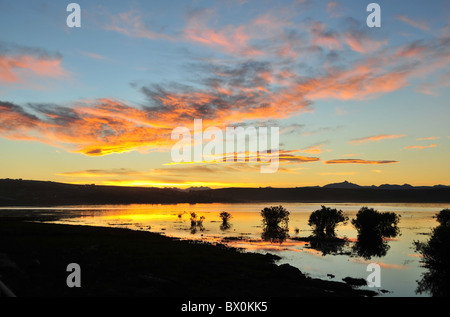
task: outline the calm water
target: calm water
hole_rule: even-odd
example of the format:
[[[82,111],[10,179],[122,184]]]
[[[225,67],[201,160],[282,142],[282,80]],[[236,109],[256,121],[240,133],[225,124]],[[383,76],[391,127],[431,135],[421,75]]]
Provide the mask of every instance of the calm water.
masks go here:
[[[308,224],[308,219],[311,212],[320,208],[321,204],[313,203],[271,203],[225,204],[187,204],[167,205],[73,206],[57,208],[36,208],[42,213],[67,215],[71,217],[61,219],[56,223],[92,225],[96,226],[119,227],[150,231],[184,239],[200,239],[213,242],[221,242],[253,252],[272,253],[281,257],[279,264],[288,263],[299,268],[303,272],[313,277],[338,281],[347,276],[366,279],[369,274],[366,270],[369,263],[378,263],[381,268],[381,287],[373,290],[386,290],[379,296],[429,296],[429,294],[416,294],[417,282],[425,270],[420,264],[420,255],[414,251],[413,241],[427,241],[432,228],[436,227],[437,223],[433,216],[442,209],[449,208],[448,204],[373,204],[363,205],[382,211],[390,211],[402,216],[399,224],[400,235],[393,239],[386,240],[381,252],[364,257],[355,253],[352,247],[357,239],[357,232],[350,222],[345,225],[338,226],[336,230],[337,236],[348,238],[348,243],[332,250],[295,240],[296,237],[308,237],[312,232]],[[263,207],[282,205],[290,212],[289,227],[289,238],[281,243],[271,243],[261,239],[262,223],[260,212]],[[329,207],[342,209],[351,221],[363,204],[323,204]],[[192,212],[204,217],[201,227],[191,227],[190,217]],[[229,228],[223,228],[219,213],[225,211],[232,215]],[[11,208],[2,208],[0,215],[10,212]],[[16,208],[13,213],[32,209]],[[326,274],[334,274],[332,278]]]

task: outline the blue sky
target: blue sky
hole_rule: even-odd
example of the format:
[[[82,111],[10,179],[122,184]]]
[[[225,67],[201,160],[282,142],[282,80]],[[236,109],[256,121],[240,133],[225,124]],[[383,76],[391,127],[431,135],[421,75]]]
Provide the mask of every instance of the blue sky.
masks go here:
[[[185,186],[202,184],[216,186],[265,184],[283,186],[320,185],[345,179],[363,184],[400,183],[425,184],[448,183],[449,133],[448,129],[449,107],[449,1],[377,1],[381,8],[381,28],[368,28],[366,22],[366,1],[224,1],[77,1],[81,8],[81,28],[66,27],[66,1],[0,1],[0,101],[3,118],[0,122],[0,144],[5,150],[0,171],[4,177],[43,179],[72,182]],[[282,130],[281,149],[290,155],[276,175],[261,175],[251,167],[199,164],[170,167],[170,130],[179,125],[189,126],[195,116],[203,118],[207,124],[223,127],[231,125],[277,125]],[[328,163],[339,159],[339,164]]]

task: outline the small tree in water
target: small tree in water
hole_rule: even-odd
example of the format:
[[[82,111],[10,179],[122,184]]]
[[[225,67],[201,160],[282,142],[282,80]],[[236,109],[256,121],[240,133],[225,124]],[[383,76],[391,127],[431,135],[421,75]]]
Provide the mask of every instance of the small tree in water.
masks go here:
[[[221,220],[222,218],[222,223],[220,227],[221,230],[224,231],[230,229],[231,226],[229,222],[229,219],[232,217],[231,214],[225,211],[222,211],[220,214]]]
[[[206,217],[202,216],[198,218],[196,213],[192,211],[190,220],[191,222],[191,233],[195,234],[197,231],[198,228],[200,231],[204,231],[203,222],[205,218]]]
[[[379,212],[375,209],[366,207],[362,207],[358,212],[355,219],[352,220],[352,223],[361,235],[362,232],[372,234],[378,235],[384,237],[396,237],[399,233],[398,224],[400,220],[400,216],[399,216],[393,212]]]
[[[321,209],[312,212],[309,218],[308,225],[312,227],[314,232],[317,236],[335,237],[335,228],[339,223],[348,221],[348,217],[344,216],[342,210],[332,209],[321,205]]]
[[[275,207],[265,208],[261,211],[261,215],[263,218],[263,224],[266,226],[273,227],[278,226],[287,228],[289,220],[289,214],[291,213],[281,206],[277,206]]]
[[[289,213],[286,209],[281,206],[265,208],[261,211],[261,215],[263,219],[263,224],[264,226],[262,236],[263,240],[273,242],[282,243],[288,236],[287,232],[288,232]]]

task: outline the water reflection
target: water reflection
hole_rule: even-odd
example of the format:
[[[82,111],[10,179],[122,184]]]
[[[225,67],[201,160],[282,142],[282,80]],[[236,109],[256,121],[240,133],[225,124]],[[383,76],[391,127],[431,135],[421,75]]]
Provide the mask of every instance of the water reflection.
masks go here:
[[[347,239],[340,238],[336,237],[327,237],[311,235],[309,239],[310,247],[323,253],[321,255],[336,254],[343,254],[345,249],[344,249],[348,244]]]
[[[339,225],[336,229],[336,237],[347,240],[325,241],[316,237],[308,225],[309,215],[315,210],[320,209],[321,204],[315,203],[282,203],[289,212],[289,232],[287,224],[279,225],[278,229],[270,230],[274,227],[261,225],[261,210],[267,207],[267,203],[237,204],[198,204],[117,206],[79,207],[41,210],[46,214],[67,214],[67,218],[57,221],[61,223],[104,226],[118,226],[161,233],[183,239],[201,239],[207,241],[223,243],[247,250],[265,253],[270,252],[281,256],[284,261],[292,264],[315,277],[324,277],[328,273],[336,274],[336,279],[348,276],[367,278],[365,267],[371,260],[390,267],[383,270],[383,288],[392,291],[391,296],[429,296],[432,278],[426,278],[422,283],[423,294],[416,293],[417,281],[422,278],[421,274],[428,269],[420,265],[419,254],[411,248],[413,241],[423,238],[424,233],[429,234],[432,228],[436,227],[436,220],[432,216],[441,209],[448,208],[447,204],[420,205],[416,204],[376,204],[369,206],[382,211],[393,211],[402,215],[401,222],[402,237],[393,242],[375,235],[366,239],[364,230],[357,230],[351,222]],[[355,217],[362,205],[351,203],[331,204],[327,206],[341,210],[351,219]],[[220,217],[220,213],[225,210],[233,215],[225,224]],[[203,221],[190,223],[191,212],[196,212],[197,220],[204,216]],[[379,259],[366,260],[366,258],[380,256]],[[36,209],[28,212],[36,216]],[[10,213],[16,214],[22,210],[15,210]],[[363,276],[357,276],[361,270]]]
[[[283,227],[277,226],[265,226],[261,235],[262,240],[267,241],[273,243],[282,243],[289,237],[288,233],[288,229]]]
[[[390,248],[385,238],[393,238],[400,234],[400,230],[398,224],[401,217],[393,212],[380,212],[372,208],[362,207],[358,212],[355,219],[352,220],[352,223],[358,232],[357,241],[353,246],[353,250],[357,255],[366,259],[371,259],[371,257],[384,257],[389,249]]]
[[[385,257],[390,247],[386,241],[385,241],[381,235],[372,233],[367,233],[363,232],[358,235],[357,240],[353,246],[353,251],[359,256],[364,258],[368,260],[374,257]]]
[[[441,224],[432,230],[432,234],[430,238],[427,242],[422,242],[414,241],[415,248],[423,257],[422,263],[427,270],[422,276],[421,280],[418,281],[418,286],[415,292],[420,294],[428,292],[435,297],[446,297],[450,296],[450,209],[443,209],[437,216],[437,221]]]

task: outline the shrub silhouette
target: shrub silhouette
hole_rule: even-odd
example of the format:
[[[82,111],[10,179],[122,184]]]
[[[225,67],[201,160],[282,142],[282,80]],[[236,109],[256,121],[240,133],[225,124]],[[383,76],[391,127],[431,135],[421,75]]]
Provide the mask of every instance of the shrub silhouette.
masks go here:
[[[287,228],[289,219],[289,211],[287,211],[284,207],[280,206],[274,206],[276,207],[265,208],[261,211],[261,215],[263,218],[263,224],[266,226],[275,227],[273,226],[278,226]]]
[[[436,227],[432,230],[432,234],[430,238],[427,242],[422,242],[414,241],[415,250],[422,255],[422,264],[428,270],[422,275],[422,279],[418,283],[417,293],[430,292],[431,296],[444,297],[448,297],[450,294],[450,234],[449,209],[443,209],[436,216],[437,220],[440,225]]]
[[[231,214],[225,211],[222,211],[220,214],[221,220],[222,218],[222,223],[220,227],[221,230],[224,231],[230,229],[231,226],[229,222],[229,219],[232,217]]]
[[[336,237],[335,228],[339,223],[348,221],[348,217],[344,216],[342,210],[332,209],[328,207],[321,206],[321,208],[311,213],[309,218],[308,225],[314,227],[313,231],[316,236],[321,237]]]
[[[232,217],[231,214],[225,211],[222,211],[220,214],[220,216],[223,222],[224,223],[228,222],[228,220]]]
[[[363,207],[357,212],[356,219],[352,219],[352,223],[355,227],[359,233],[375,234],[384,237],[396,237],[399,233],[398,224],[400,220],[400,216],[399,216],[393,212],[380,212],[372,208]]]
[[[396,237],[400,232],[398,225],[401,217],[393,212],[379,212],[373,208],[363,207],[357,212],[356,219],[352,219],[352,223],[358,231],[358,241],[354,244],[354,249],[359,256],[369,259],[373,256],[383,257],[387,253],[389,246],[386,241],[383,240],[384,237]]]
[[[261,214],[264,227],[263,226],[262,240],[281,243],[288,237],[287,231],[288,232],[289,213],[286,209],[280,206],[271,207],[267,207],[262,210]]]
[[[192,211],[190,220],[191,222],[191,233],[195,234],[198,231],[196,230],[204,231],[203,222],[205,218],[206,217],[202,216],[198,218],[196,213]]]
[[[436,215],[437,221],[441,225],[449,226],[450,224],[450,209],[443,209]]]

